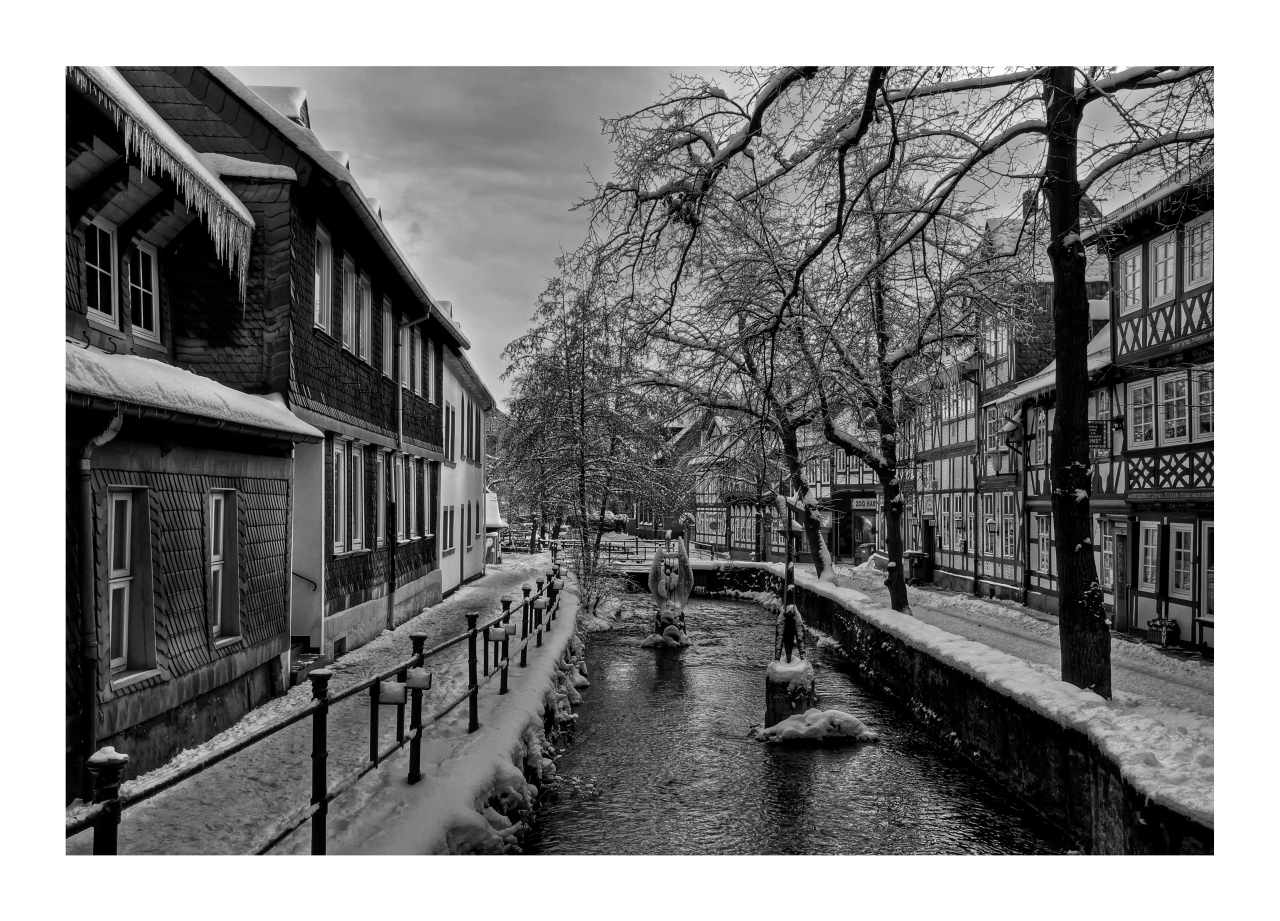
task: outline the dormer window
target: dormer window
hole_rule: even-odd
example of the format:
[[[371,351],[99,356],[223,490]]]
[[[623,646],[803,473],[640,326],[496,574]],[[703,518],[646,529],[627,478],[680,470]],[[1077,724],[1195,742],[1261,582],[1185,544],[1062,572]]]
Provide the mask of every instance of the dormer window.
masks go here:
[[[118,325],[116,307],[116,287],[114,275],[115,258],[115,226],[102,218],[96,218],[86,229],[85,243],[86,299],[89,317],[102,320],[114,326]]]

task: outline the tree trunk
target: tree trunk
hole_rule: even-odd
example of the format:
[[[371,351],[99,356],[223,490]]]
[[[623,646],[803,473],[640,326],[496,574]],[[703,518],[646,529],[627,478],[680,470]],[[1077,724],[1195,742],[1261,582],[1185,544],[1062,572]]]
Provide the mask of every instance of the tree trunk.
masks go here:
[[[819,580],[831,569],[828,550],[821,533],[820,521],[813,507],[805,503],[802,518],[807,540],[814,559],[815,572]],[[797,498],[803,503],[812,487],[808,484],[803,475],[803,468],[800,462],[798,444],[795,427],[791,427],[784,430],[782,438],[785,458]],[[790,514],[784,525],[784,531],[790,540]],[[835,574],[830,573],[828,580]]]
[[[1074,98],[1074,70],[1070,67],[1054,67],[1045,81],[1046,114],[1049,128],[1044,188],[1049,208],[1051,239],[1048,250],[1053,272],[1053,310],[1056,362],[1056,410],[1052,433],[1051,467],[1053,516],[1056,536],[1062,680],[1111,698],[1110,633],[1094,563],[1089,493],[1091,484],[1087,416],[1089,389],[1086,355],[1091,329],[1086,290],[1086,254],[1080,238],[1080,192],[1077,174],[1077,133],[1083,109]]]

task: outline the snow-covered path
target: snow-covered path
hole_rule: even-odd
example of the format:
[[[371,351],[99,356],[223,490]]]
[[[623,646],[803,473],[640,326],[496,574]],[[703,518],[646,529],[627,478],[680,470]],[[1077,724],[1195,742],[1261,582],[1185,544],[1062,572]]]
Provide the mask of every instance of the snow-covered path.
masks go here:
[[[121,854],[231,854],[247,852],[267,827],[310,799],[312,724],[308,718],[123,813],[119,836]],[[466,630],[466,613],[497,614],[503,593],[519,594],[520,583],[536,579],[550,567],[550,555],[508,556],[504,563],[488,566],[485,577],[462,587],[441,603],[347,655],[329,667],[335,673],[329,688],[334,694],[412,656],[411,633],[426,633],[428,648]],[[367,696],[360,694],[331,708],[328,721],[328,773],[332,780],[359,766],[368,756],[369,718]],[[178,768],[207,751],[219,748],[267,723],[307,705],[311,697],[310,682],[305,682],[248,714],[242,720],[198,748],[186,750],[141,781]],[[423,714],[432,713],[466,689],[466,644],[459,644],[430,659],[435,678],[433,690],[424,694]],[[330,806],[330,834],[340,834],[346,821],[344,800],[360,800],[360,788],[373,777],[368,777]],[[424,744],[435,734],[457,728],[465,734],[467,714],[465,703],[423,733]],[[386,707],[380,715],[381,746],[395,740],[394,710]],[[67,854],[89,854],[93,835],[88,831],[66,841]],[[307,823],[292,837],[309,836]]]
[[[1056,618],[1010,602],[989,601],[961,593],[931,588],[908,587],[912,612],[919,620],[1017,656],[1054,678],[1060,678],[1060,655]],[[1203,660],[1182,660],[1165,655],[1147,646],[1116,637],[1112,644],[1113,689],[1118,699],[1137,708],[1155,705],[1175,708],[1212,717],[1214,712],[1214,671],[1211,663]],[[889,605],[888,591],[883,584],[884,573],[879,571],[837,565],[837,585],[858,590],[877,603]],[[813,565],[800,564],[797,569],[813,574]]]

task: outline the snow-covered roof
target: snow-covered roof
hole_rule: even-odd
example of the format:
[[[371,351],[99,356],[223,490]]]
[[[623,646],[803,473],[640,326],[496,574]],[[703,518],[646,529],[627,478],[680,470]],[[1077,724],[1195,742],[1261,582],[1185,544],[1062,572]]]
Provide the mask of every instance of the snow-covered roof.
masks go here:
[[[246,160],[219,153],[197,153],[198,158],[213,174],[222,177],[246,178],[279,181],[297,181],[297,175],[293,169],[285,165]]]
[[[985,406],[994,406],[1007,404],[1036,396],[1054,389],[1056,385],[1056,358],[1044,370],[1033,376],[1024,380],[1007,393],[996,399],[985,404]],[[1086,352],[1087,373],[1091,375],[1101,370],[1111,363],[1110,326],[1108,322],[1089,342]]]
[[[355,211],[379,247],[396,268],[407,285],[429,312],[434,313],[447,334],[453,337],[457,346],[470,349],[470,342],[457,326],[447,320],[444,313],[412,267],[347,168],[325,149],[313,131],[294,122],[224,67],[209,66],[205,69],[232,94],[266,121],[335,182],[339,192]]]
[[[297,418],[279,399],[243,393],[212,380],[164,362],[132,355],[106,353],[69,339],[66,343],[66,387],[68,391],[90,397],[205,418],[241,426],[299,436],[294,440],[315,440],[324,438],[321,431]]]
[[[507,521],[502,517],[499,504],[498,496],[492,490],[486,490],[486,512],[485,516],[486,530],[498,529],[508,527]]]
[[[300,123],[305,126],[309,120],[306,110],[307,99],[305,89],[301,87],[292,86],[254,85],[249,88],[266,101],[275,109],[286,117]]]
[[[1108,214],[1104,217],[1102,227],[1085,235],[1085,242],[1089,243],[1099,235],[1103,229],[1110,229],[1132,217],[1147,207],[1183,188],[1207,179],[1211,184],[1214,172],[1214,154],[1210,152],[1177,171],[1146,192]]]
[[[124,132],[126,153],[137,155],[144,176],[163,172],[171,177],[186,205],[201,216],[214,243],[217,257],[237,274],[241,299],[245,297],[250,244],[254,229],[253,217],[245,206],[201,160],[194,150],[155,112],[114,67],[71,66],[66,69],[69,77],[79,89],[90,94],[104,106]]]

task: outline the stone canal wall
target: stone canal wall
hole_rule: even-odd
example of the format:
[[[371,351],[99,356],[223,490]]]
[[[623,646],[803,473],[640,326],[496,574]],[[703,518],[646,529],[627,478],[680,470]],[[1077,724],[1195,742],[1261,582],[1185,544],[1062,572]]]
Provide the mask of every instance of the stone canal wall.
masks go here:
[[[1203,791],[1184,793],[1161,783],[1161,775],[1141,769],[1156,756],[1130,758],[1133,730],[1107,722],[1109,711],[1103,699],[1036,671],[1023,661],[869,602],[864,595],[799,575],[796,602],[807,625],[833,637],[867,684],[908,708],[924,724],[1075,839],[1087,852],[1105,854],[1213,854],[1212,768],[1206,814]],[[782,567],[767,563],[693,563],[698,586],[709,592],[751,592],[775,588]]]

